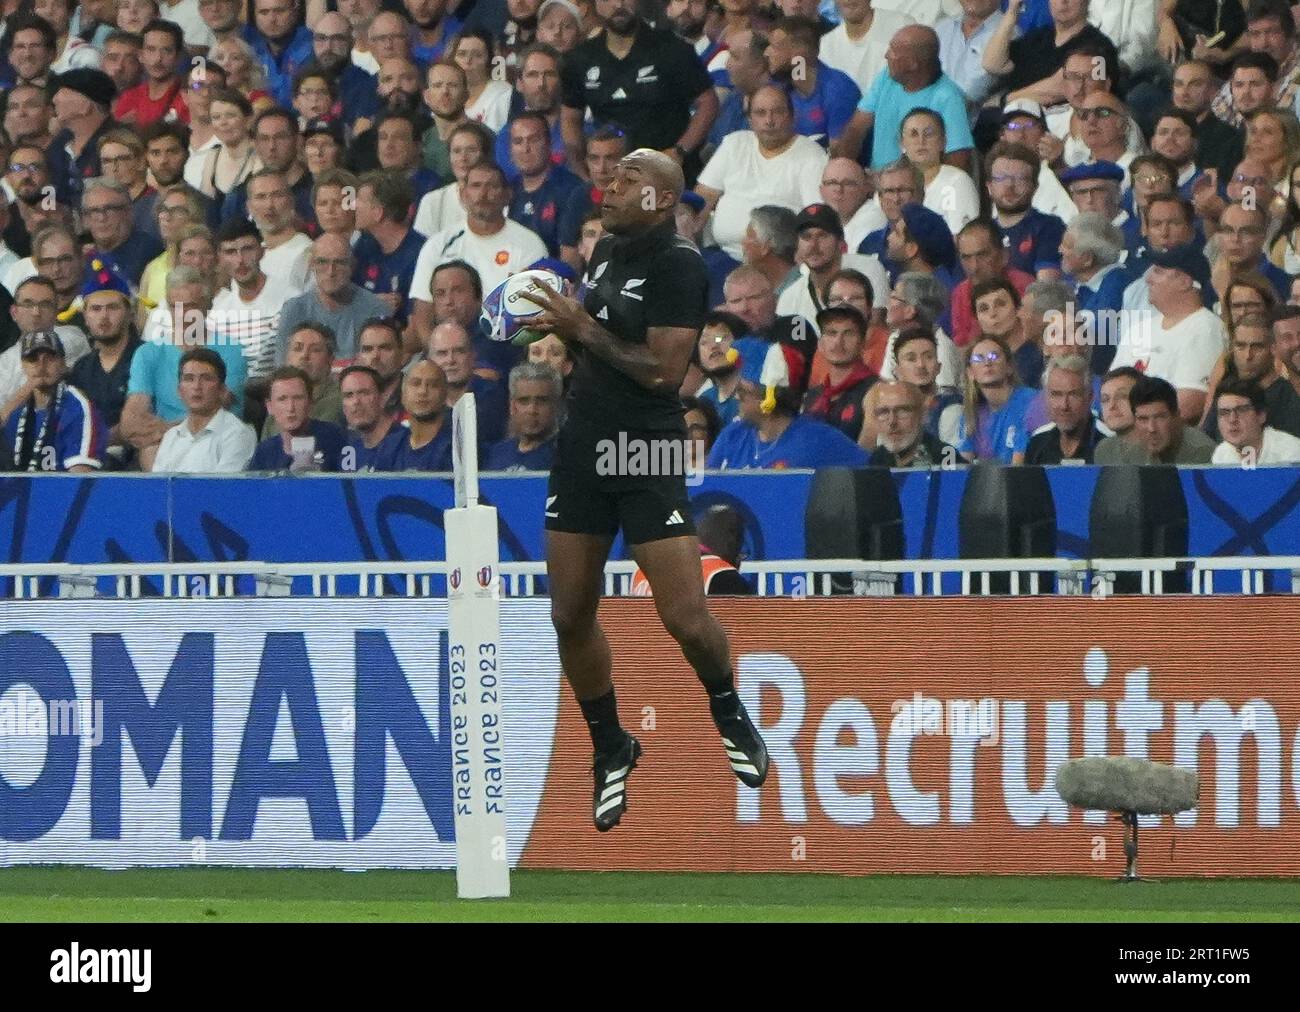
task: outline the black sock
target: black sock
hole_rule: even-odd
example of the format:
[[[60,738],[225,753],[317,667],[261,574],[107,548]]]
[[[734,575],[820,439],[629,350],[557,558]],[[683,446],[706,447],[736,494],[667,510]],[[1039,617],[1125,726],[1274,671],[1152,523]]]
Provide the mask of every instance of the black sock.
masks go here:
[[[604,695],[587,701],[578,701],[588,726],[595,752],[602,755],[614,752],[622,745],[626,734],[619,723],[615,693],[612,689]]]
[[[711,712],[715,720],[731,718],[738,715],[742,705],[738,695],[735,691],[733,673],[729,670],[722,679],[703,683],[709,696]]]

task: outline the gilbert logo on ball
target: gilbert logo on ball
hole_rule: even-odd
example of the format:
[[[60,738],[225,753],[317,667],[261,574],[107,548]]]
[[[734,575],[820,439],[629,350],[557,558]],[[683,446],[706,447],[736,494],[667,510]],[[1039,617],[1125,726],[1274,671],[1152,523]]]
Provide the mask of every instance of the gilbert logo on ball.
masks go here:
[[[559,275],[547,270],[536,269],[516,273],[497,286],[484,300],[482,314],[486,335],[494,341],[509,342],[519,346],[526,345],[545,337],[545,333],[530,329],[529,322],[543,312],[542,307],[529,299],[527,295],[545,288],[559,294],[563,289],[563,282]]]

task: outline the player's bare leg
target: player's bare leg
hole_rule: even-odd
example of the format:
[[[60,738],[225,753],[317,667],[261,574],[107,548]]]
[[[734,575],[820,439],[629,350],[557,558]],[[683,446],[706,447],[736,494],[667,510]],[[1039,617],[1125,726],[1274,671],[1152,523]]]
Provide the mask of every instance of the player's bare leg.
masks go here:
[[[756,788],[764,782],[769,767],[766,746],[735,691],[728,640],[723,629],[708,609],[701,572],[698,540],[694,535],[657,540],[633,546],[633,555],[649,581],[659,616],[669,634],[676,640],[709,695],[710,710],[723,742],[732,770],[745,785]]]
[[[640,744],[620,726],[611,674],[612,660],[608,641],[596,618],[604,580],[604,567],[613,540],[608,537],[552,531],[546,531],[548,583],[562,669],[580,705],[593,742],[595,786],[593,814],[597,828],[603,832],[617,824],[626,808],[626,780],[641,753]]]

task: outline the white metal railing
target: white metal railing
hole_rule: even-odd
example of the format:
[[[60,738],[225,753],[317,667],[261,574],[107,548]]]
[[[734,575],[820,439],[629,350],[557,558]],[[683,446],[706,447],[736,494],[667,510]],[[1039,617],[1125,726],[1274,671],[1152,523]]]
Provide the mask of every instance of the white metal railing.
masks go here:
[[[1136,575],[1140,594],[1163,595],[1169,574],[1186,573],[1186,590],[1192,594],[1300,592],[1300,556],[1255,557],[1251,556],[1142,559],[1024,559],[868,561],[860,559],[744,561],[740,572],[753,578],[759,596],[826,596],[836,592],[870,596],[981,596],[993,593],[1109,596],[1123,573]],[[0,596],[13,600],[55,597],[90,598],[195,598],[248,596],[377,597],[444,597],[446,561],[283,563],[241,562],[86,564],[0,564]],[[502,562],[500,572],[506,596],[526,597],[544,594],[545,562]],[[636,566],[632,561],[610,561],[605,568],[605,594],[627,595]],[[1265,574],[1281,574],[1271,582]]]

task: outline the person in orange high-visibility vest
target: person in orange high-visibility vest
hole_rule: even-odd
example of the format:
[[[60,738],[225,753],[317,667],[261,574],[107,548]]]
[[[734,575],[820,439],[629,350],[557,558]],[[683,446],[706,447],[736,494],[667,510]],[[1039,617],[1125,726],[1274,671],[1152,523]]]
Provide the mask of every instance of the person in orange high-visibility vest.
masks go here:
[[[738,572],[743,536],[743,524],[737,510],[727,505],[711,506],[696,523],[700,544],[702,576],[706,595],[723,596],[753,594],[753,589]],[[651,596],[649,581],[639,567],[633,575],[629,596]]]

